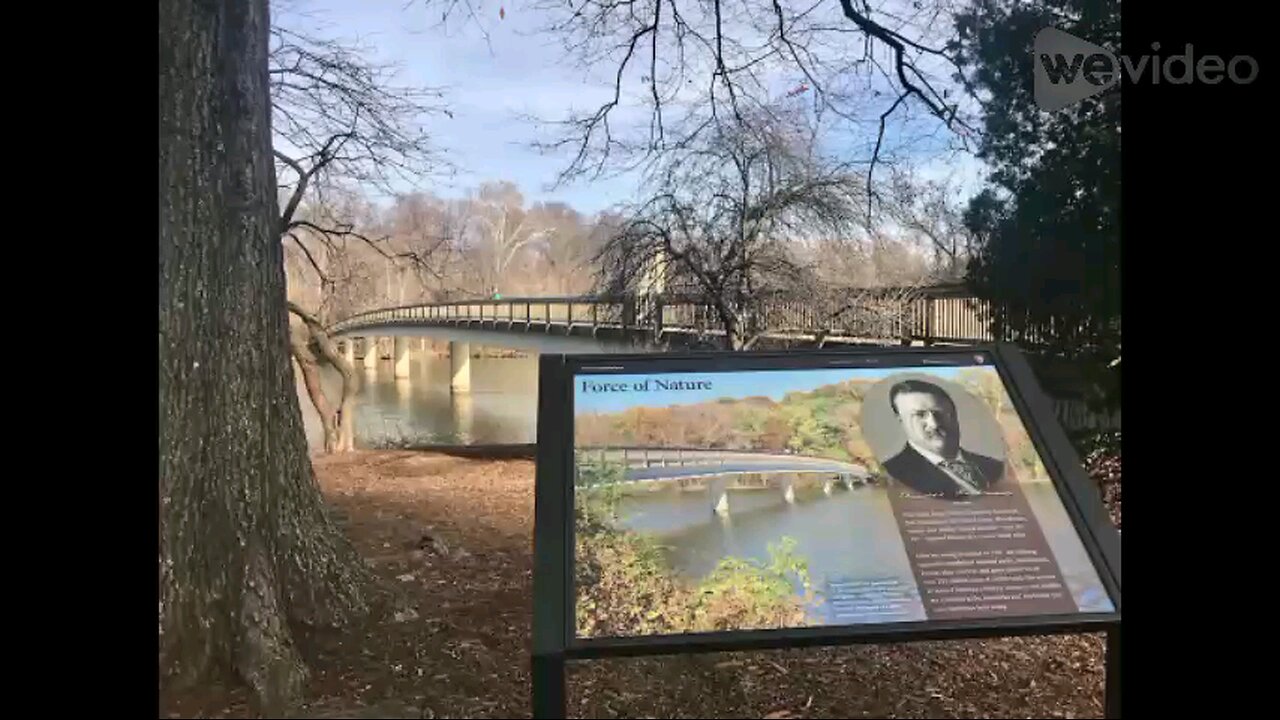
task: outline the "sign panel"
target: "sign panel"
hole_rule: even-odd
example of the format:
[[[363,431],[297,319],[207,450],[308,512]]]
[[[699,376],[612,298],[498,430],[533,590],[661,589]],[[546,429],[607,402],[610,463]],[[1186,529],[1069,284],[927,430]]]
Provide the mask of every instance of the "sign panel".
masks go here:
[[[948,353],[928,355],[901,353],[837,368],[826,357],[810,366],[729,368],[693,363],[674,371],[642,362],[613,367],[579,365],[572,374],[572,480],[568,576],[571,636],[577,641],[601,638],[652,638],[682,634],[1075,616],[1116,612],[1116,607],[1031,433],[990,353]]]

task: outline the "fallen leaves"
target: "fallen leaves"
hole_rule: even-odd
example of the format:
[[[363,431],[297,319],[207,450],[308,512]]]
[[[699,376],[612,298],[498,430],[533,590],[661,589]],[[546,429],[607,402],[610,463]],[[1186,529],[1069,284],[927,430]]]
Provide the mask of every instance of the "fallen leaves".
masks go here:
[[[316,458],[317,474],[330,501],[342,512],[344,529],[366,556],[381,559],[374,567],[396,598],[379,623],[318,641],[313,709],[303,716],[345,718],[530,717],[529,652],[532,572],[533,462],[522,460],[461,460],[424,453],[395,451]],[[726,653],[708,655],[595,660],[569,665],[568,717],[753,717],[771,719],[850,717],[1099,717],[1102,712],[1102,641],[1094,635]],[[248,705],[231,692],[216,699],[198,698],[170,714],[186,717],[252,717]]]
[[[396,623],[400,623],[418,619],[418,614],[412,607],[404,611],[397,611],[394,615],[394,620]]]

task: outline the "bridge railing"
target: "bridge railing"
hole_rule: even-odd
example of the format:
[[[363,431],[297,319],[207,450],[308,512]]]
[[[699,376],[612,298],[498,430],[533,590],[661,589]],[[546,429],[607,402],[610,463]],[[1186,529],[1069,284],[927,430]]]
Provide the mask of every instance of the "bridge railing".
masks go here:
[[[635,301],[630,298],[613,298],[589,296],[475,299],[398,306],[357,313],[334,323],[332,328],[337,331],[355,327],[404,322],[437,323],[504,322],[513,326],[539,324],[610,326],[624,328],[636,326],[634,314]]]
[[[1004,329],[994,332],[992,305],[973,296],[960,286],[935,286],[918,288],[855,288],[829,291],[817,297],[768,296],[757,303],[756,323],[768,338],[848,338],[895,342],[968,343],[1002,340],[1033,348],[1079,336],[1082,343],[1093,334],[1087,326],[1065,327],[1056,322],[1026,323],[1020,332]],[[664,295],[531,297],[468,299],[391,307],[353,314],[331,325],[334,331],[397,324],[468,325],[478,324],[522,330],[561,328],[571,332],[585,328],[647,333],[659,338],[669,332],[711,337],[725,332],[715,306],[696,297],[668,294]]]
[[[713,304],[697,298],[672,294],[642,296],[583,296],[467,299],[390,307],[353,314],[331,325],[333,331],[392,324],[491,324],[512,329],[545,329],[550,326],[604,328],[662,334],[671,332],[712,335],[723,334],[725,328]],[[851,290],[818,298],[775,296],[758,303],[757,324],[766,329],[766,336],[807,336],[881,338],[895,341],[982,342],[993,340],[986,304],[948,286],[903,291],[891,289]]]

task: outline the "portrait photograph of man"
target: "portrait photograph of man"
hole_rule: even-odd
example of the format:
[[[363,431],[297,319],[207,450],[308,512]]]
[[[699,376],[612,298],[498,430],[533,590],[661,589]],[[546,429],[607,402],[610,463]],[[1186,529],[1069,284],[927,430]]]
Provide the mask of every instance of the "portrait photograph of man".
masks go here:
[[[965,446],[964,428],[954,397],[939,384],[915,378],[898,381],[891,385],[888,394],[888,407],[905,437],[905,445],[900,451],[880,462],[884,469],[893,479],[919,493],[949,499],[961,499],[980,495],[993,489],[1005,475],[1005,462]]]

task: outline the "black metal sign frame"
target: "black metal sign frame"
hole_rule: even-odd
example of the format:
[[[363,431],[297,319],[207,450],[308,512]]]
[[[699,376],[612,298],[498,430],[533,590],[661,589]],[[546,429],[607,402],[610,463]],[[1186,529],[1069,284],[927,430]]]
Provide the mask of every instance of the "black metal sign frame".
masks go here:
[[[1107,633],[1106,717],[1120,718],[1119,654],[1120,650],[1120,537],[1105,511],[1100,493],[1086,473],[1023,354],[1014,345],[997,344],[954,348],[848,348],[812,351],[660,354],[542,355],[540,361],[535,514],[535,550],[532,685],[534,718],[565,718],[565,663],[572,659],[931,640],[1093,632]],[[573,546],[574,378],[585,375],[679,372],[728,372],[757,370],[901,367],[955,364],[956,355],[984,354],[999,374],[1049,474],[1078,535],[1115,608],[1114,612],[967,620],[934,620],[862,625],[735,631],[641,637],[577,638],[574,632]]]

